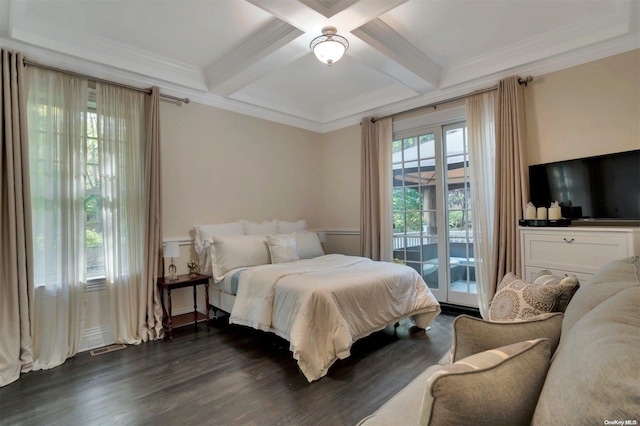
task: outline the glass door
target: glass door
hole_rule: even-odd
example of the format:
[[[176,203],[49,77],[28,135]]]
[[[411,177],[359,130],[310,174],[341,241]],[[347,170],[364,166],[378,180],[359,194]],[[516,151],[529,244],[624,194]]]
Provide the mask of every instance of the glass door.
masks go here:
[[[418,271],[439,301],[473,306],[477,306],[473,257],[473,247],[470,211],[470,194],[465,122],[451,125],[430,127],[397,138],[393,142],[392,158],[393,170],[393,254],[395,259],[404,263]]]

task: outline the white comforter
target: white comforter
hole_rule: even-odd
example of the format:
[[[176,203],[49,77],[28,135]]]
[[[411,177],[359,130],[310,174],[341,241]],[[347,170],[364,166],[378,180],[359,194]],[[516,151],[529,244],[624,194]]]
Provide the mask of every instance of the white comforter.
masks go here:
[[[290,348],[301,370],[310,382],[326,375],[328,368],[338,359],[344,359],[350,355],[350,348],[355,341],[383,328],[400,319],[411,317],[418,327],[425,328],[440,311],[440,306],[418,273],[410,267],[386,262],[375,262],[365,258],[331,254],[312,259],[273,265],[256,266],[244,272],[240,277],[237,296],[230,318],[230,322],[276,333],[290,342]]]

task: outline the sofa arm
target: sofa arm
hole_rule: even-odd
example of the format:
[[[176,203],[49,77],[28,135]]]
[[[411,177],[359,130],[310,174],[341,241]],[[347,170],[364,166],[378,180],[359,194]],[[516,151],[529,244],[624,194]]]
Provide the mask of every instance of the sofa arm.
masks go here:
[[[453,338],[450,362],[456,362],[463,358],[488,350],[527,340],[532,340],[540,338],[549,338],[551,354],[553,355],[559,343],[564,314],[560,313],[552,313],[536,319],[520,322],[492,322],[465,315],[458,316],[453,322]]]

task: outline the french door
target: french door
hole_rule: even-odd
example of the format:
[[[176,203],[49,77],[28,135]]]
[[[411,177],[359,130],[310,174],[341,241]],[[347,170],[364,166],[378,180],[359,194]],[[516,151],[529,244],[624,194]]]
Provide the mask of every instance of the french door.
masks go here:
[[[393,257],[418,271],[439,301],[478,307],[473,246],[471,208],[471,189],[469,181],[469,161],[465,121],[441,126],[432,126],[394,136],[392,155],[393,179]]]

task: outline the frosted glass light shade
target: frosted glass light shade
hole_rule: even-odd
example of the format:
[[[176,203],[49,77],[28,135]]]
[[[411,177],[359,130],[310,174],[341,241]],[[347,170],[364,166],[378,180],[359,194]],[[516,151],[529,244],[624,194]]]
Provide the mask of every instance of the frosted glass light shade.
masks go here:
[[[310,48],[314,53],[318,60],[319,60],[330,65],[342,58],[349,46],[347,39],[339,35],[337,36],[335,27],[324,27],[322,30],[323,35],[314,38],[310,44]]]

